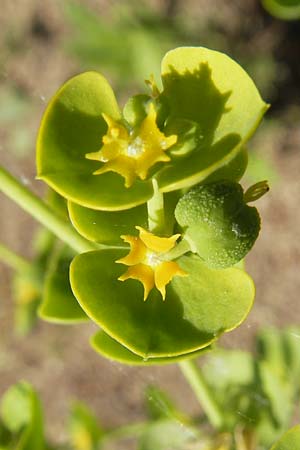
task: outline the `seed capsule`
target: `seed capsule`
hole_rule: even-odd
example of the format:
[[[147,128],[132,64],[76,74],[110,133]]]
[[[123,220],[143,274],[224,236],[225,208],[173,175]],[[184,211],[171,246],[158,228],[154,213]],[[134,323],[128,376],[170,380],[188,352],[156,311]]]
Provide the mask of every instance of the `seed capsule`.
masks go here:
[[[226,180],[205,185],[195,186],[180,199],[175,210],[175,217],[180,226],[185,230],[184,237],[190,242],[192,250],[199,254],[210,268],[224,268],[233,266],[246,256],[252,247],[259,234],[260,226],[260,218],[257,209],[246,204],[244,199],[242,187],[237,183]]]

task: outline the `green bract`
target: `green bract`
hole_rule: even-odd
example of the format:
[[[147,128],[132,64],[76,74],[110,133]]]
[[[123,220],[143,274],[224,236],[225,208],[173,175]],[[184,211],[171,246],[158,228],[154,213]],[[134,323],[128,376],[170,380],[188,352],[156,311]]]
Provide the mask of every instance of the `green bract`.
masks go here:
[[[258,236],[260,228],[260,219],[256,208],[248,206],[244,200],[242,187],[237,183],[229,181],[222,181],[209,184],[195,186],[180,199],[175,210],[176,221],[186,230],[184,236],[190,242],[192,250],[198,253],[209,267],[218,268],[230,267],[239,262],[249,252]]]
[[[295,20],[300,18],[300,0],[262,0],[262,3],[266,10],[275,17],[280,19],[287,20]]]
[[[71,79],[59,90],[50,103],[45,113],[38,136],[37,153],[38,176],[69,200],[82,206],[100,210],[121,210],[139,205],[149,200],[153,194],[151,177],[156,177],[160,191],[166,192],[190,186],[201,181],[234,159],[257,126],[267,108],[252,81],[240,66],[224,54],[203,48],[177,48],[167,53],[162,62],[162,74],[163,90],[157,98],[138,96],[127,103],[123,117],[116,102],[112,89],[103,76],[95,72],[83,73]],[[102,148],[104,136],[111,132],[110,137],[118,141],[114,151],[123,152],[120,161],[125,157],[135,164],[139,157],[136,155],[140,129],[147,117],[152,117],[159,129],[164,158],[159,155],[147,169],[139,169],[136,177],[125,186],[123,177],[117,170],[93,175],[95,171],[104,169],[107,163],[104,157],[98,161],[87,159],[86,155],[96,154]],[[235,167],[238,178],[243,170]],[[107,126],[109,120],[111,124],[110,132]],[[129,137],[124,138],[125,129]],[[135,140],[130,142],[132,134]],[[116,125],[119,130],[116,135]]]
[[[238,326],[246,317],[252,305],[254,297],[254,288],[252,280],[244,271],[234,268],[218,271],[207,268],[196,255],[183,256],[177,259],[179,266],[189,274],[185,277],[176,277],[167,285],[166,298],[164,302],[156,288],[151,291],[146,302],[143,301],[143,289],[141,284],[135,280],[119,281],[118,277],[124,272],[124,266],[114,262],[127,253],[122,250],[101,250],[77,255],[70,266],[70,278],[73,292],[86,314],[102,328],[106,334],[135,354],[143,358],[158,358],[175,357],[197,351],[209,345],[222,333]]]
[[[72,293],[69,280],[69,266],[72,259],[71,253],[69,249],[61,248],[51,254],[51,260],[46,272],[45,282],[43,291],[42,300],[38,310],[40,317],[47,321],[57,323],[76,323],[88,320],[88,318],[84,312],[80,307],[76,299]]]
[[[85,208],[75,203],[69,202],[68,207],[70,218],[77,231],[89,240],[98,242],[109,245],[117,245],[124,244],[120,236],[125,233],[128,234],[138,234],[134,226],[139,225],[143,227],[147,226],[148,217],[146,205],[142,205],[132,208],[128,211],[101,211]]]
[[[91,344],[94,349],[100,354],[105,357],[109,359],[118,361],[124,364],[135,365],[149,366],[149,365],[174,363],[179,361],[182,359],[193,358],[198,357],[210,350],[212,350],[210,346],[191,353],[172,357],[156,357],[148,358],[142,357],[132,352],[115,340],[110,337],[105,333],[101,330],[94,335],[91,340]]]

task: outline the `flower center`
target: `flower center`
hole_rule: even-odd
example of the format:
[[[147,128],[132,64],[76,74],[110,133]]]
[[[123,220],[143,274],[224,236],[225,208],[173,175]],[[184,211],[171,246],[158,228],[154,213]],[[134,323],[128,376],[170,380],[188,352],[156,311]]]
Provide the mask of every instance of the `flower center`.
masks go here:
[[[157,267],[158,265],[162,263],[162,260],[157,252],[147,251],[146,253],[145,260],[145,264],[153,268]]]
[[[128,146],[126,151],[126,155],[130,157],[137,158],[142,155],[142,154],[144,151],[144,144],[143,140],[139,137],[137,137],[132,141],[130,142]]]

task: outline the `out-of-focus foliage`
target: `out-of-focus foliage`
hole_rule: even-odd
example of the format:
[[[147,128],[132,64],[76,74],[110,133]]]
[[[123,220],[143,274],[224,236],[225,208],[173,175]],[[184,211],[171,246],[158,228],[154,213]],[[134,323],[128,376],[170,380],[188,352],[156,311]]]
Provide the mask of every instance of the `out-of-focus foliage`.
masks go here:
[[[300,0],[262,0],[262,3],[266,10],[275,17],[280,19],[287,20],[295,20],[300,19]]]
[[[143,422],[130,424],[112,429],[106,429],[100,425],[98,419],[88,406],[80,402],[73,402],[68,418],[67,438],[64,444],[53,445],[45,440],[42,408],[37,393],[29,384],[21,382],[8,389],[0,401],[0,450],[106,450],[115,441],[122,443],[123,439],[134,438],[136,450],[184,450],[191,449],[216,450],[269,450],[273,443],[272,450],[300,450],[299,425],[293,428],[283,435],[290,425],[299,400],[300,358],[299,340],[300,332],[299,327],[290,327],[282,330],[267,328],[262,330],[257,336],[256,354],[244,351],[219,349],[210,353],[203,367],[204,375],[212,389],[218,402],[226,413],[227,421],[222,432],[211,432],[204,416],[193,418],[189,416],[178,407],[165,391],[155,386],[149,386],[145,392],[145,404],[148,419]]]
[[[268,448],[290,425],[296,406],[299,401],[300,356],[299,337],[299,327],[291,327],[281,331],[274,329],[264,329],[257,335],[257,343],[256,356],[248,352],[236,350],[220,350],[212,354],[204,368],[205,374],[208,382],[212,387],[220,403],[226,409],[227,423],[228,428],[235,428],[242,425],[246,429],[252,430],[256,436],[258,444],[264,449]]]
[[[179,38],[164,16],[154,12],[146,1],[134,1],[121,4],[117,2],[113,5],[110,17],[95,15],[86,5],[68,1],[64,7],[66,18],[72,26],[72,36],[66,41],[66,47],[78,60],[83,69],[101,68],[101,72],[108,73],[112,77],[117,88],[123,88],[129,84],[140,88],[144,80],[152,73],[158,78],[160,74],[160,62],[164,53],[175,45],[179,43]]]
[[[291,429],[282,436],[277,443],[275,443],[271,450],[299,450],[300,448],[300,425],[297,425]]]

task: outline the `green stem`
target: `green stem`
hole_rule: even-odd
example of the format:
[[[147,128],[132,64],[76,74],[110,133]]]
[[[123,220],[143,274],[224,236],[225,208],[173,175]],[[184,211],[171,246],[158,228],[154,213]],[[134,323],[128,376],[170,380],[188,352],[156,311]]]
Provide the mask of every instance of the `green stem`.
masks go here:
[[[90,242],[78,234],[69,222],[56,215],[54,211],[37,196],[30,191],[21,183],[17,180],[8,172],[4,168],[0,167],[0,190],[8,196],[22,208],[30,214],[43,225],[51,231],[60,239],[76,251],[80,253],[101,248],[99,245]]]
[[[194,361],[190,360],[185,360],[178,363],[181,370],[186,379],[189,383],[199,401],[201,406],[206,414],[212,426],[216,429],[221,429],[224,424],[224,419],[223,414],[220,407],[216,401],[214,397],[213,393],[210,387],[207,383],[200,369],[196,365]]]
[[[177,258],[190,251],[192,250],[188,241],[184,239],[182,239],[176,246],[164,255],[164,259],[167,260],[173,260]]]
[[[26,260],[22,257],[7,247],[3,244],[0,243],[0,260],[4,263],[12,268],[19,273],[30,272],[32,267],[31,263]]]
[[[163,194],[159,191],[157,183],[155,179],[153,179],[153,188],[154,192],[152,198],[147,202],[148,214],[148,226],[150,231],[156,234],[164,234],[165,223],[164,202]]]

